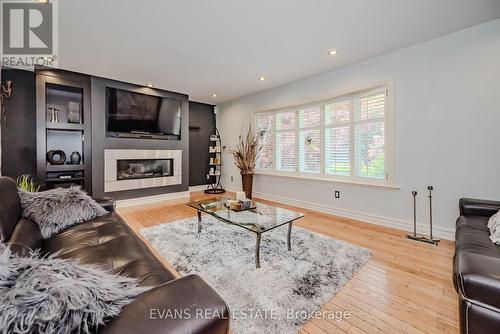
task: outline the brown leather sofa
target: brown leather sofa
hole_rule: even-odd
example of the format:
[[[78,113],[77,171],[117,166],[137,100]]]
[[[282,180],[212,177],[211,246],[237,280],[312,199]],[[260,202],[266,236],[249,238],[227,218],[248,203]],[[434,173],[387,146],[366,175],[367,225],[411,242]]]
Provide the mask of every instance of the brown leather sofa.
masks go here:
[[[459,200],[460,216],[457,220],[454,263],[454,284],[459,296],[460,333],[479,334],[500,333],[500,246],[493,244],[489,238],[490,233],[487,224],[490,217],[500,210],[500,202],[464,198]]]
[[[96,219],[66,229],[49,239],[43,241],[37,223],[21,217],[21,207],[16,185],[12,179],[0,177],[0,239],[9,244],[12,250],[21,254],[38,249],[47,254],[60,252],[59,257],[77,259],[80,263],[99,265],[117,274],[137,278],[142,286],[153,286],[152,289],[138,296],[135,301],[124,308],[119,317],[109,320],[106,326],[98,329],[98,333],[146,333],[150,334],[171,333],[227,333],[229,326],[229,311],[227,305],[215,291],[197,275],[190,275],[176,279],[175,275],[163,266],[114,210],[114,201],[110,199],[97,201],[111,213]]]

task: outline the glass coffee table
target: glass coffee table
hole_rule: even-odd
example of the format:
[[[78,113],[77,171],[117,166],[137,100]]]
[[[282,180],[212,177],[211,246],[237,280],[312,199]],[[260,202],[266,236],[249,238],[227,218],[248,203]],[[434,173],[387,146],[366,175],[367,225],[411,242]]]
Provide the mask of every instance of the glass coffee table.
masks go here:
[[[188,206],[197,210],[198,218],[198,233],[202,233],[202,220],[201,213],[207,213],[222,222],[237,226],[243,228],[256,234],[255,262],[256,268],[260,268],[260,246],[262,234],[283,225],[288,224],[287,246],[289,251],[291,251],[291,240],[292,222],[305,216],[301,213],[253,201],[255,208],[241,211],[235,211],[226,207],[225,202],[232,198],[222,197],[216,197],[208,199],[187,203]]]

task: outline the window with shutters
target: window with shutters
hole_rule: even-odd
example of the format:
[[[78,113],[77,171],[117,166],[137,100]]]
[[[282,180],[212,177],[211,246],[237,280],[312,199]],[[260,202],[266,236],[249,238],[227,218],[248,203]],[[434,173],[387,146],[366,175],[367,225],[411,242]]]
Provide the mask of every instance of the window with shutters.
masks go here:
[[[384,86],[342,96],[311,104],[255,114],[255,122],[258,129],[266,133],[260,140],[262,147],[257,164],[258,172],[274,174],[337,180],[360,183],[390,184],[392,180],[390,133],[390,113],[388,101],[388,88]]]

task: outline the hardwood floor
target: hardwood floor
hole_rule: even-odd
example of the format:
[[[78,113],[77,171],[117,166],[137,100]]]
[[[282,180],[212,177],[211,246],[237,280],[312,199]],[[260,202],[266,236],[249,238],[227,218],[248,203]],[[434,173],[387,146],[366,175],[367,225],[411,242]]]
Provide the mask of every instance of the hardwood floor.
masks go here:
[[[441,241],[438,247],[405,239],[405,232],[398,230],[341,218],[313,211],[261,200],[261,202],[269,203],[303,212],[306,216],[296,222],[299,226],[371,249],[374,254],[367,264],[323,307],[323,311],[348,311],[350,315],[341,320],[315,319],[304,325],[300,332],[304,334],[335,333],[458,333],[458,304],[452,281],[452,259],[454,251],[454,243],[449,241]],[[187,200],[172,200],[153,204],[121,208],[117,210],[134,230],[189,217],[196,216],[196,211],[186,206]],[[201,193],[192,193],[191,200],[209,197]],[[172,268],[168,262],[159,257],[166,266]]]

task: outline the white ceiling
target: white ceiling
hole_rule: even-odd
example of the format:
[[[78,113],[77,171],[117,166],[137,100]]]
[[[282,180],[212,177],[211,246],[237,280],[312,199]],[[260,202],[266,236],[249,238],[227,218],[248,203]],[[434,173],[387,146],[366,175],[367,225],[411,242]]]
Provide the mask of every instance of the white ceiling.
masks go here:
[[[192,100],[216,104],[290,82],[427,40],[500,17],[500,0],[253,0],[145,0],[141,1],[123,0],[60,0],[59,5],[59,66],[67,69],[140,84],[153,83],[156,87],[189,94]],[[333,58],[327,54],[331,48],[339,49],[339,54]],[[269,79],[263,82],[256,79],[263,75]],[[218,93],[218,98],[212,98],[211,93]]]

